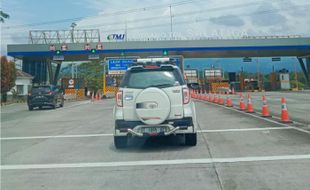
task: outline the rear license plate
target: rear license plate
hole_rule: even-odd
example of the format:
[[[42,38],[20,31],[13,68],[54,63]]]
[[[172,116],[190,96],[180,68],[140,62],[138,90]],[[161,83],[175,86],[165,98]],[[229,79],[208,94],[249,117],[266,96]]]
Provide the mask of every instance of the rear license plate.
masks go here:
[[[141,133],[155,133],[166,132],[167,130],[167,128],[165,127],[144,127],[140,129],[141,131]]]

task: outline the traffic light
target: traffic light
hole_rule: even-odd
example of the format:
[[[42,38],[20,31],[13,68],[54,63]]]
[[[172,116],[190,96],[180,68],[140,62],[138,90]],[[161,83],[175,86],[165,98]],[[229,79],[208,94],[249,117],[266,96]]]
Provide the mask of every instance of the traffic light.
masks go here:
[[[243,62],[252,62],[252,58],[246,57],[244,59],[243,57]]]
[[[91,53],[94,54],[96,53],[96,49],[91,49]]]
[[[274,57],[273,56],[272,61],[281,61],[281,58],[279,57]]]
[[[168,51],[167,50],[163,50],[163,56],[168,56]]]
[[[60,55],[61,53],[61,51],[60,50],[56,50],[55,54],[56,52],[56,55]]]

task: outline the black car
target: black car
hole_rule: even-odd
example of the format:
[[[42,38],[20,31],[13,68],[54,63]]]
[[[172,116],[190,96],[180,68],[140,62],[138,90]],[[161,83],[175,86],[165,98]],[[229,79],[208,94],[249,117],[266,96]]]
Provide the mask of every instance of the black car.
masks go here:
[[[34,86],[31,91],[28,95],[27,101],[29,110],[33,110],[34,107],[39,107],[40,110],[43,106],[48,106],[53,108],[54,109],[57,107],[55,106],[63,107],[64,103],[64,101],[63,92],[58,88],[55,86],[47,85],[43,85],[45,86]]]

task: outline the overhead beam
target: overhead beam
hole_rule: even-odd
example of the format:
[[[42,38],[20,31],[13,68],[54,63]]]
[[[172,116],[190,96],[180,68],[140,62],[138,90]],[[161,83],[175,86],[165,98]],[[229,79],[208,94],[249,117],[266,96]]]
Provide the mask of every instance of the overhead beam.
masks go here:
[[[47,68],[49,79],[49,83],[52,84],[53,84],[54,78],[52,68],[52,63],[49,59],[49,61],[47,61]]]
[[[310,86],[310,57],[307,57],[306,60],[307,65],[307,69],[308,83],[309,88]]]
[[[310,79],[309,81],[310,75],[309,71],[310,67],[309,58],[307,58],[308,60],[307,66],[308,68],[308,72],[307,70],[304,62],[302,58],[297,58],[299,62],[305,78],[308,86],[310,87]]]
[[[57,85],[57,83],[60,71],[61,66],[61,62],[57,63],[57,65],[54,77],[53,85]]]

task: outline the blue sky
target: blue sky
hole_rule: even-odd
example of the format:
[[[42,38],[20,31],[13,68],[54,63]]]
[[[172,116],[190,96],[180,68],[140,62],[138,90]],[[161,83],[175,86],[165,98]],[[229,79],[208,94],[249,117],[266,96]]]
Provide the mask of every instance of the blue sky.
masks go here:
[[[7,26],[21,24],[27,24],[44,22],[54,20],[58,20],[66,18],[74,18],[79,17],[96,16],[98,11],[94,11],[94,9],[88,6],[83,6],[83,1],[77,1],[80,3],[70,0],[25,0],[2,0],[2,10],[10,14],[10,19],[6,21],[7,23],[3,26]],[[55,25],[48,25],[31,28],[32,29],[51,29],[55,26],[57,28],[69,28],[70,22],[68,23],[62,23]],[[84,2],[87,3],[87,1]]]

